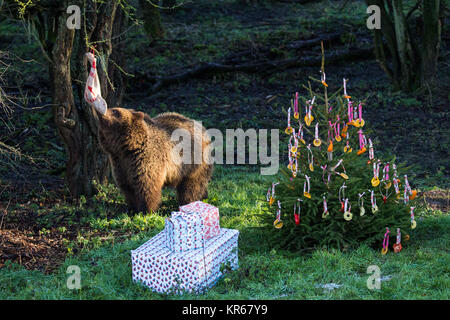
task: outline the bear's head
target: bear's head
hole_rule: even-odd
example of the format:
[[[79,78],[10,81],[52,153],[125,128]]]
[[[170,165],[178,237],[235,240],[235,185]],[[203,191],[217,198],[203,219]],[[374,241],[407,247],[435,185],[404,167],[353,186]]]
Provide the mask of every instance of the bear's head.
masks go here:
[[[98,113],[99,121],[99,136],[101,144],[107,149],[106,151],[112,152],[115,146],[121,145],[137,139],[141,136],[144,130],[144,119],[145,115],[143,112],[118,107],[114,108],[108,109],[104,115]]]

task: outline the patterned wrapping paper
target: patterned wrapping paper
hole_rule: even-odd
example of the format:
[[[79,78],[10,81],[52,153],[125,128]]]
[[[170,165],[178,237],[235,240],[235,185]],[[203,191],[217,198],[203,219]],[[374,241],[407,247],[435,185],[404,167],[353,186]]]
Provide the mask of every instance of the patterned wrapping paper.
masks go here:
[[[201,201],[196,201],[184,206],[179,207],[182,213],[200,213],[204,220],[204,231],[207,239],[217,236],[220,232],[219,215],[219,209],[216,207]]]
[[[185,292],[191,292],[200,293],[216,284],[216,283],[223,275],[220,267],[224,264],[229,265],[233,271],[238,268],[238,256],[237,251],[239,231],[231,229],[222,228],[219,235],[205,242],[205,247],[203,248],[181,252],[171,252],[165,244],[165,236],[163,231],[136,249],[131,251],[132,263],[132,276],[134,281],[140,282],[154,291],[161,293],[170,293],[181,294]]]
[[[175,252],[180,252],[195,249],[202,248],[206,239],[204,233],[204,222],[202,216],[197,213],[189,214],[178,212],[173,212],[171,218],[166,218],[164,231],[166,238],[166,244],[169,249]]]

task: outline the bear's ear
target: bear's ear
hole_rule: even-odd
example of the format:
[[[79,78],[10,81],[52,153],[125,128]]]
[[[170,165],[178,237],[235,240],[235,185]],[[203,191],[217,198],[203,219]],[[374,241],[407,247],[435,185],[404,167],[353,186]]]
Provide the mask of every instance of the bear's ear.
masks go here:
[[[144,113],[140,111],[138,112],[133,111],[133,113],[134,117],[138,120],[143,120],[145,115]]]

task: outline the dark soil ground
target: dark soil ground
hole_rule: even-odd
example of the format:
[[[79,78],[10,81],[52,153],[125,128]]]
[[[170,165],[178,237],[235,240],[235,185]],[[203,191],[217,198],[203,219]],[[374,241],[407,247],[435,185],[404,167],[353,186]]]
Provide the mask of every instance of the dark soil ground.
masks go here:
[[[129,79],[124,106],[145,111],[153,116],[164,111],[176,111],[199,120],[208,128],[282,128],[284,119],[282,108],[286,109],[294,91],[303,91],[302,85],[308,81],[308,76],[318,77],[319,66],[294,68],[278,71],[262,70],[256,73],[209,74],[161,88],[155,93],[148,89],[154,84],[147,81],[143,75],[158,76],[177,74],[205,62],[227,62],[240,63],[285,59],[296,56],[308,58],[320,56],[320,45],[300,51],[289,49],[289,44],[338,32],[343,33],[339,41],[325,44],[327,54],[371,46],[371,32],[365,28],[364,9],[358,1],[353,2],[343,11],[338,11],[342,3],[338,1],[333,5],[314,3],[305,6],[289,3],[265,4],[253,7],[241,7],[231,1],[219,2],[202,1],[191,3],[172,13],[163,13],[162,18],[166,32],[165,39],[150,42],[141,29],[133,27],[127,40],[127,71],[136,76]],[[0,128],[0,141],[20,149],[23,156],[0,157],[0,268],[8,261],[16,262],[30,269],[39,269],[49,273],[55,269],[68,252],[67,243],[75,240],[85,227],[80,220],[70,223],[62,216],[54,215],[50,228],[45,225],[45,213],[51,211],[57,204],[71,206],[63,175],[65,156],[64,149],[55,133],[50,114],[48,83],[44,61],[37,46],[24,34],[21,25],[11,22],[3,22],[1,26],[0,44],[3,49],[25,60],[16,60],[12,54],[9,61],[14,61],[14,75],[9,75],[7,91],[13,95],[27,98],[21,102],[29,108],[37,106],[42,107],[32,110],[17,108],[11,117],[2,116]],[[388,79],[372,57],[364,57],[343,63],[326,66],[328,84],[338,90],[343,77],[348,77],[350,94],[366,101],[365,117],[376,138],[374,142],[379,152],[395,154],[400,160],[412,166],[409,177],[414,187],[418,187],[425,202],[434,210],[449,211],[449,96],[450,69],[448,56],[449,32],[443,34],[444,39],[437,84],[425,93],[411,95],[393,92]],[[94,232],[101,237],[103,232]]]

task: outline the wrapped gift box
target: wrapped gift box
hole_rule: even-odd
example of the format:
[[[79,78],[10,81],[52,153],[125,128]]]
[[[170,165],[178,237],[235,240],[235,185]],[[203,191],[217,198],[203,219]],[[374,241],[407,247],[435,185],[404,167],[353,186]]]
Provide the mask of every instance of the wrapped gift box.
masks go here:
[[[219,209],[211,205],[200,201],[196,201],[184,206],[179,207],[182,213],[191,213],[189,214],[198,213],[203,217],[204,226],[204,230],[206,239],[209,239],[220,234],[219,213]]]
[[[201,293],[206,289],[212,287],[223,275],[221,268],[222,265],[227,265],[233,270],[238,269],[238,258],[237,251],[239,231],[235,230],[222,228],[219,235],[206,241],[203,248],[181,252],[173,252],[169,250],[165,244],[165,236],[163,231],[136,249],[131,251],[133,280],[142,283],[154,291],[161,293],[177,293],[192,292]]]
[[[180,252],[193,249],[202,248],[204,245],[205,238],[204,231],[203,219],[201,215],[197,213],[189,213],[173,212],[171,218],[166,219],[164,232],[166,244],[169,249],[175,252]]]

